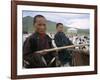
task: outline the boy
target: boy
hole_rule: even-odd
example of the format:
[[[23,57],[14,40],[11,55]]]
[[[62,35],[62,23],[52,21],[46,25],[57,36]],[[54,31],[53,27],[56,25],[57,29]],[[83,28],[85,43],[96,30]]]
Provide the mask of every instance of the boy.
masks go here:
[[[47,53],[46,52],[40,53],[35,53],[35,52],[40,50],[52,48],[52,44],[51,39],[46,33],[46,24],[47,26],[46,22],[47,24],[46,19],[44,16],[40,15],[36,15],[33,20],[33,24],[35,28],[35,32],[30,36],[28,37],[24,43],[23,48],[23,64],[24,62],[23,66],[26,68],[34,68],[47,67],[53,67],[55,66],[55,62],[54,62],[50,65],[48,66],[48,65],[54,56],[54,53],[51,52]]]
[[[67,38],[63,31],[63,24],[61,23],[57,23],[56,26],[57,33],[55,35],[54,39],[57,46],[58,47],[67,46],[68,45],[72,45],[72,43],[69,39],[68,36]],[[58,51],[58,56],[60,61],[62,65],[63,66],[69,62],[71,62],[71,58],[70,53],[67,49],[62,50]]]

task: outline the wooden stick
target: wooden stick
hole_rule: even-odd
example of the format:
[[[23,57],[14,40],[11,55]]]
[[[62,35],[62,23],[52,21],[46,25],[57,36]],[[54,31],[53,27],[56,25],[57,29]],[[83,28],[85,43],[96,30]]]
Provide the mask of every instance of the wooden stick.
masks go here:
[[[49,52],[59,50],[70,48],[83,46],[88,46],[90,44],[80,44],[78,45],[72,45],[60,47],[56,48],[46,49],[38,51],[34,52],[36,53],[38,53]]]

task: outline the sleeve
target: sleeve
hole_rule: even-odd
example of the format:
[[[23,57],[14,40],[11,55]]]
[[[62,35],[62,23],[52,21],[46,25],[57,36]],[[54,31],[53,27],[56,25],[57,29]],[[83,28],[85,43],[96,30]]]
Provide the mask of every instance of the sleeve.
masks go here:
[[[72,42],[68,39],[70,38],[66,37],[67,36],[63,33],[61,34],[60,35],[62,39],[63,44],[66,45],[72,45]]]
[[[24,43],[23,46],[23,54],[24,58],[27,57],[27,56],[32,54],[33,52],[34,54],[34,49],[33,45],[34,45],[31,38],[27,38]]]

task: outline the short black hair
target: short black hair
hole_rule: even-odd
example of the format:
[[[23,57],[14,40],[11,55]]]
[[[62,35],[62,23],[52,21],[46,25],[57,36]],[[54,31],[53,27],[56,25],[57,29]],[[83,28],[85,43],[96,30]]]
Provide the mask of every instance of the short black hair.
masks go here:
[[[59,25],[64,25],[61,23],[57,23],[56,26],[57,29]]]
[[[36,22],[36,18],[39,18],[37,17],[42,18],[40,17],[45,18],[43,15],[37,15],[35,16],[34,16],[33,20],[33,24],[37,23]]]

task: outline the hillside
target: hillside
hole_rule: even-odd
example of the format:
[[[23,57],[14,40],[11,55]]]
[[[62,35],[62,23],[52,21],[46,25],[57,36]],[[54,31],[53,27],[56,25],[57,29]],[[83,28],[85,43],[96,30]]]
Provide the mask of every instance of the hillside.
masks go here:
[[[33,18],[29,16],[25,16],[27,17],[23,17],[23,32],[28,32],[29,33],[34,31],[33,20]],[[47,31],[50,32],[55,32],[56,30],[56,23],[51,21],[47,21]],[[78,34],[87,34],[85,35],[89,34],[89,29],[76,29],[78,30]],[[64,27],[64,32],[67,32],[67,29],[71,27],[65,26]]]

